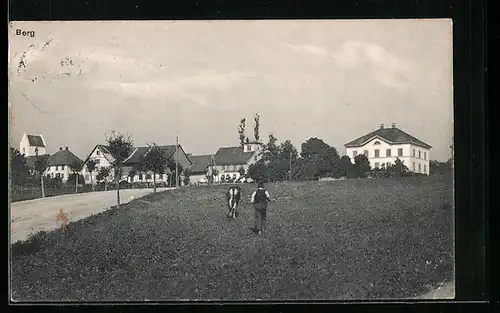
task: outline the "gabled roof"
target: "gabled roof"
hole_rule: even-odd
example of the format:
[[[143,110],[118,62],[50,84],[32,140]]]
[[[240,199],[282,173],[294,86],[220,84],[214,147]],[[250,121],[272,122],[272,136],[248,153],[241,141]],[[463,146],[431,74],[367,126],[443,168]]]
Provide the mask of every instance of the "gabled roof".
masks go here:
[[[75,155],[70,151],[65,149],[58,151],[49,157],[49,166],[58,166],[65,165],[69,166],[70,165],[75,161],[79,162],[83,161]]]
[[[45,147],[44,141],[43,140],[41,136],[35,135],[27,135],[28,141],[30,146],[35,147]]]
[[[89,154],[83,163],[84,164],[86,164],[90,158],[90,157],[97,148],[103,153],[104,158],[106,158],[111,164],[114,160],[114,159],[110,153],[109,151],[109,147],[104,145],[96,145]]]
[[[136,147],[132,153],[123,163],[123,165],[134,165],[145,157],[152,147],[145,146],[147,147]],[[173,158],[176,150],[176,145],[166,145],[162,146],[158,146],[167,158]],[[178,145],[179,152],[180,151],[181,151],[185,153],[181,145]],[[188,156],[188,160],[192,165],[192,162]]]
[[[195,156],[191,155],[189,157],[192,162],[192,165],[190,169],[191,173],[195,174],[200,173],[204,173],[208,170],[207,169],[210,164],[213,157],[213,155],[199,155]]]
[[[255,151],[245,152],[242,147],[223,147],[218,150],[214,157],[216,165],[245,165],[251,158],[254,155]]]
[[[392,127],[390,128],[380,128],[376,130],[354,140],[345,144],[344,147],[361,147],[374,138],[378,137],[386,141],[391,144],[412,144],[426,148],[433,148],[428,144],[410,135],[396,127]]]
[[[35,168],[35,161],[37,157],[37,156],[28,156],[24,159],[26,159],[26,164],[28,168],[33,169]],[[45,154],[43,155],[39,155],[38,157],[48,159],[50,158],[50,156],[49,154]]]

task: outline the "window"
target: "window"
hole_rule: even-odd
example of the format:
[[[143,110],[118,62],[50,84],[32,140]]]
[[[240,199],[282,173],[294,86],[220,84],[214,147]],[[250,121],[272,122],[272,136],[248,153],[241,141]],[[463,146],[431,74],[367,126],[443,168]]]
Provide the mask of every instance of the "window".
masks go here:
[[[421,152],[419,149],[418,154],[418,158],[421,158]]]
[[[139,173],[139,180],[143,180],[143,174],[141,173]]]
[[[427,160],[427,154],[428,153],[424,152],[424,160]]]
[[[100,159],[96,159],[94,160],[96,165],[99,165],[100,163]]]
[[[421,164],[418,164],[418,172],[421,173]]]
[[[61,170],[65,170],[65,166],[63,164],[61,167]]]
[[[424,167],[424,174],[427,174],[426,164],[425,163],[423,169]]]
[[[378,141],[376,141],[375,140],[374,145],[380,145],[380,142]]]
[[[375,162],[375,168],[378,169],[379,167],[379,163],[377,162]]]
[[[389,157],[391,156],[391,149],[386,149],[386,156]]]
[[[232,175],[233,179],[236,179],[236,174],[234,174]]]
[[[369,155],[369,154],[368,150],[364,150],[364,154],[367,158]]]
[[[413,162],[412,165],[412,171],[415,171],[415,162]]]
[[[100,151],[98,149],[96,152],[97,157],[98,156],[100,155]]]
[[[150,180],[151,178],[151,174],[146,174],[146,180]]]
[[[375,157],[379,157],[380,155],[380,150],[379,149],[375,149]]]
[[[416,153],[415,154],[415,149],[413,149],[413,157],[415,157]]]
[[[398,156],[403,156],[403,149],[402,148],[398,148]]]
[[[356,150],[354,150],[353,153],[353,157],[354,159],[357,155],[358,154]]]

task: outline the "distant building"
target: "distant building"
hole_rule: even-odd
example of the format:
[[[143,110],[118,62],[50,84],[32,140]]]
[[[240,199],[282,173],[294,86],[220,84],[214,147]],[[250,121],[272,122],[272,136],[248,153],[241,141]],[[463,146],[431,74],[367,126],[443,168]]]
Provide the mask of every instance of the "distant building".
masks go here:
[[[45,175],[54,178],[60,178],[64,182],[68,180],[69,176],[72,172],[70,166],[75,162],[81,162],[83,161],[70,151],[68,147],[63,148],[61,146],[58,151],[49,157],[48,162],[48,167],[46,171],[45,170]]]
[[[429,175],[429,170],[430,150],[432,147],[428,144],[406,133],[398,128],[393,123],[391,128],[384,128],[383,123],[380,128],[354,140],[345,144],[346,152],[353,162],[355,157],[359,154],[366,155],[371,165],[372,169],[386,167],[393,164],[397,157],[407,166],[410,171],[417,173],[421,173]]]
[[[152,172],[137,172],[132,178],[130,175],[137,165],[147,154],[150,151],[151,147],[136,147],[127,159],[122,164],[120,181],[126,181],[130,183],[137,182],[153,182]],[[108,147],[103,145],[97,145],[92,151],[84,162],[85,166],[83,167],[82,174],[84,175],[86,183],[90,183],[90,173],[86,165],[90,159],[94,160],[96,163],[96,169],[92,174],[92,181],[96,184],[96,177],[100,168],[103,167],[111,167],[114,159],[110,153]],[[178,163],[184,168],[189,168],[192,164],[180,144],[178,147]],[[168,145],[166,146],[159,146],[167,158],[170,158],[175,161],[175,157],[176,145]],[[166,174],[156,174],[156,181],[158,182],[162,181],[167,182],[168,176],[168,169]],[[107,181],[114,181],[114,172],[111,168]],[[179,176],[182,177],[183,172],[179,172]]]
[[[259,161],[262,157],[263,144],[259,142],[248,142],[242,147],[223,147],[218,150],[214,157],[214,165],[209,167],[209,174],[214,172],[212,169],[216,169],[216,175],[214,177],[214,182],[222,182],[240,179],[240,168],[243,168],[247,172],[250,165],[254,164]]]
[[[189,154],[188,156],[192,163],[192,165],[190,168],[190,183],[203,183],[207,182],[207,175],[209,166],[211,165],[215,155],[198,155],[194,156]]]
[[[20,142],[19,150],[22,155],[23,153],[26,157],[30,156],[43,155],[47,155],[46,148],[46,144],[42,135],[33,135],[24,133]]]

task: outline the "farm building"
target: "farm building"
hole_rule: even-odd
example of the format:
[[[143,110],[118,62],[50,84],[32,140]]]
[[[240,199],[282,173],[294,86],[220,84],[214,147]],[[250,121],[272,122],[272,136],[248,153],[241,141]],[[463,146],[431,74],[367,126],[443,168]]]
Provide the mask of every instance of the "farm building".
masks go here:
[[[86,185],[91,183],[91,174],[92,176],[92,182],[95,183],[96,181],[97,175],[101,168],[110,168],[112,163],[114,159],[110,153],[107,146],[103,145],[96,145],[84,162],[84,165],[81,172],[84,177]],[[92,173],[88,170],[87,163],[91,158],[95,163],[95,169]],[[110,174],[107,180],[110,181],[114,181],[114,172],[110,170]]]
[[[214,164],[209,167],[209,176],[215,168],[214,182],[220,182],[233,181],[239,179],[241,175],[240,172],[242,168],[246,173],[250,165],[255,163],[261,159],[263,144],[259,142],[248,142],[242,147],[223,147],[218,150],[214,157]]]
[[[214,155],[198,155],[194,156],[189,154],[189,158],[193,164],[190,168],[190,183],[203,183],[207,182],[207,175],[209,166],[213,163]]]
[[[368,159],[372,168],[383,168],[393,164],[397,157],[407,166],[410,171],[429,175],[429,170],[430,150],[432,147],[428,144],[412,136],[398,128],[393,123],[391,128],[385,128],[383,123],[380,128],[345,144],[346,154],[354,163],[354,158],[359,154],[364,154]]]
[[[70,151],[68,147],[63,148],[61,146],[58,151],[49,157],[48,162],[48,167],[44,174],[52,178],[61,178],[62,182],[68,181],[69,175],[73,173],[71,170],[70,165],[76,162],[81,162],[83,161]]]

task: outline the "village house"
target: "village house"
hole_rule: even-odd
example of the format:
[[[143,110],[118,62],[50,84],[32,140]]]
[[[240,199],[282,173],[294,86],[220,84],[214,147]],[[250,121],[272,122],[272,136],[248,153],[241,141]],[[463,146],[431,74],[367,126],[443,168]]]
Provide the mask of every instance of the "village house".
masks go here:
[[[198,155],[194,156],[189,154],[188,156],[192,163],[192,165],[190,168],[190,183],[194,184],[199,183],[204,183],[208,182],[208,170],[209,166],[213,163],[214,155]]]
[[[130,155],[122,164],[120,181],[126,181],[130,183],[139,182],[153,182],[152,172],[141,172],[136,170],[136,166],[147,154],[150,151],[151,147],[135,147]],[[92,182],[96,183],[97,175],[101,167],[106,167],[110,168],[110,174],[107,178],[108,183],[114,181],[114,171],[112,170],[112,166],[114,159],[110,153],[108,147],[103,145],[97,145],[92,151],[84,162],[85,165],[82,170],[83,175],[87,184],[91,184],[90,173],[87,166],[88,160],[94,160],[96,163],[96,170],[92,174]],[[184,168],[189,168],[192,164],[180,144],[178,147],[178,163]],[[170,158],[175,161],[175,157],[176,145],[169,145],[167,146],[159,146],[167,158]],[[156,174],[156,182],[167,182],[168,178],[168,169],[167,172],[163,174]],[[179,176],[183,177],[181,172],[179,172]],[[135,174],[132,178],[131,174]]]
[[[397,157],[407,166],[410,171],[429,175],[429,170],[430,150],[432,147],[428,144],[406,133],[398,128],[393,123],[391,128],[385,128],[383,123],[380,128],[354,140],[345,144],[346,151],[346,155],[350,157],[353,163],[355,157],[359,154],[364,154],[368,159],[372,169],[388,168],[386,167],[393,164]]]
[[[48,162],[48,166],[44,174],[48,177],[55,178],[60,178],[64,182],[68,181],[69,175],[73,173],[70,166],[74,163],[77,162],[81,163],[83,161],[70,151],[68,147],[60,147],[58,151],[49,157]]]
[[[214,182],[222,182],[238,180],[241,176],[240,171],[241,168],[247,173],[249,166],[259,161],[262,157],[263,144],[259,142],[247,142],[241,147],[227,147],[219,148],[213,159],[213,163],[209,168],[208,175],[214,176]]]

